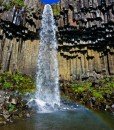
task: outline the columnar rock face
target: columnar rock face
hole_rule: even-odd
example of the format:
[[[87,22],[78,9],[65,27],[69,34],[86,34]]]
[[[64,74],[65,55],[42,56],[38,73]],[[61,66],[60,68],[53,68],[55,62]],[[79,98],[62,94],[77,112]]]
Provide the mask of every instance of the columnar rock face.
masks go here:
[[[96,40],[90,45],[90,41],[88,42],[84,41],[84,38],[86,39],[87,41],[88,35],[91,35],[94,30],[90,33],[89,30],[90,29],[95,29],[91,27],[97,24],[98,30],[100,33],[101,29],[104,29],[105,19],[105,15],[103,15],[101,11],[100,17],[99,14],[99,10],[95,11],[96,16],[94,19],[94,13],[89,12],[83,14],[82,12],[81,15],[78,7],[82,9],[84,4],[87,8],[92,5],[91,4],[87,2],[86,4],[86,0],[82,0],[85,2],[80,5],[80,1],[78,0],[73,3],[73,0],[67,0],[69,1],[61,0],[62,4],[61,5],[61,11],[62,11],[59,19],[57,20],[60,27],[63,27],[63,33],[61,30],[57,32],[61,33],[61,37],[58,37],[58,50],[59,70],[59,74],[61,79],[68,80],[73,80],[87,78],[95,73],[102,75],[114,75],[114,48],[113,43],[109,44],[109,39],[105,41],[105,45],[103,42],[103,38],[99,39],[102,35]],[[39,46],[39,41],[37,37],[36,39],[36,36],[40,27],[41,17],[41,12],[36,8],[36,10],[29,9],[27,13],[25,12],[22,16],[24,17],[26,22],[22,25],[26,28],[19,29],[19,27],[17,27],[16,37],[13,29],[14,37],[10,36],[13,34],[11,34],[9,26],[12,25],[12,18],[11,20],[9,19],[10,13],[12,11],[6,12],[4,12],[4,15],[0,13],[0,17],[1,19],[6,21],[10,21],[10,23],[5,22],[7,26],[1,26],[4,28],[0,28],[0,70],[1,72],[5,71],[9,71],[13,72],[17,71],[28,74],[33,75],[35,75],[37,63],[38,54]],[[25,4],[30,3],[27,5],[31,6],[32,2],[33,1],[27,0],[25,0]],[[89,28],[89,29],[85,31],[87,35],[80,33],[84,28]],[[98,44],[95,47],[95,42],[98,43],[98,40],[101,40],[102,43],[102,44]],[[110,17],[112,21],[113,19],[113,10],[110,14]],[[41,4],[36,1],[35,1],[38,5],[33,4],[35,5],[33,6],[37,7]],[[93,7],[94,6],[96,7],[98,3],[94,1]],[[79,13],[81,17],[77,18],[77,12],[79,12]],[[101,22],[100,24],[102,18],[103,25],[100,29]],[[79,38],[78,34],[79,33],[81,34],[81,39],[77,39]],[[110,26],[114,25],[110,22]],[[107,36],[107,32],[106,34],[105,39]],[[106,28],[107,26],[109,24],[106,24]],[[73,13],[75,13],[75,17],[74,15]],[[8,29],[7,31],[4,29]],[[76,33],[72,33],[75,31]],[[83,34],[84,37],[82,37],[82,35]],[[69,27],[67,26],[72,25]],[[112,29],[111,31],[113,30],[113,26]],[[76,31],[77,29],[79,32]],[[20,11],[22,11],[21,8]],[[93,20],[93,22],[90,21]],[[78,20],[79,24],[77,22]],[[84,24],[85,26],[82,25]],[[29,32],[28,34],[26,33]],[[8,38],[7,36],[8,33]]]
[[[58,52],[59,67],[59,71],[61,79],[70,80],[81,79],[79,78],[88,77],[94,70],[97,73],[104,75],[113,75],[114,73],[114,47],[110,47],[110,51],[106,54],[105,55],[103,51],[101,52],[91,49],[87,48],[83,48],[82,51],[77,52],[73,54],[72,54],[70,58],[64,58],[62,55],[61,57],[61,52]],[[17,42],[16,39],[11,40],[7,39],[4,39],[6,40],[0,42],[0,52],[1,72],[5,71],[9,71],[13,72],[17,71],[28,74],[33,75],[35,75],[37,62],[39,46],[39,41],[37,40],[32,41],[28,40],[24,42],[21,41],[21,40]],[[75,55],[77,56],[75,58],[71,58]],[[67,55],[70,55],[68,52]]]
[[[59,57],[59,61],[60,75],[62,79],[69,80],[81,80],[81,79],[90,77],[94,75],[94,73],[98,74],[100,77],[108,75],[114,75],[114,47],[110,47],[110,49],[106,54],[103,49],[102,51],[101,51],[86,47],[85,49],[85,47],[74,53],[73,54],[65,53],[64,54],[60,52]],[[75,56],[77,57],[72,57]],[[67,59],[66,57],[67,55]]]
[[[14,72],[18,71],[26,74],[35,75],[36,69],[37,60],[38,56],[38,51],[39,41],[37,40],[32,41],[28,40],[24,42],[21,41],[21,40],[17,42],[16,39],[11,40],[7,39],[3,40],[5,41],[0,42],[1,52],[1,60],[0,58],[1,64],[1,72],[6,71]]]

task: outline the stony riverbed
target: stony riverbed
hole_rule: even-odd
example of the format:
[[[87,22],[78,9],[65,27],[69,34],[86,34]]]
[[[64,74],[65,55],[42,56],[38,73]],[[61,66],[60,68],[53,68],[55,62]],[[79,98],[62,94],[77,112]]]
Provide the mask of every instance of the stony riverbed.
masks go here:
[[[13,123],[14,121],[15,120],[21,118],[23,118],[30,117],[31,113],[30,108],[27,108],[29,107],[25,104],[28,102],[22,99],[22,95],[17,92],[10,91],[6,90],[8,91],[4,90],[6,91],[1,90],[0,93],[0,126],[3,125],[7,124],[8,123]]]

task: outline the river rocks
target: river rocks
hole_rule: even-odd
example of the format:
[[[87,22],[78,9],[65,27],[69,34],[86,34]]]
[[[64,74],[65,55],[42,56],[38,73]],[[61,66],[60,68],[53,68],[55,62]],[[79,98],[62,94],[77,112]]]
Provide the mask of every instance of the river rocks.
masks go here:
[[[3,116],[7,121],[10,116],[10,113],[6,110],[3,110]]]
[[[28,103],[26,101],[22,99],[22,95],[19,94],[19,93],[11,91],[6,90],[4,91],[0,91],[0,125],[3,125],[7,123],[11,123],[16,119],[17,119],[24,117],[24,118],[28,117],[26,118],[30,117],[31,113],[30,114],[30,110],[26,104]]]
[[[30,115],[29,112],[28,114],[27,112],[26,117],[28,117],[29,119]]]
[[[111,107],[112,112],[114,113],[114,103]]]
[[[14,98],[12,98],[11,101],[12,104],[16,105],[17,104],[17,100]]]
[[[113,110],[114,108],[114,104],[110,107],[112,107]]]

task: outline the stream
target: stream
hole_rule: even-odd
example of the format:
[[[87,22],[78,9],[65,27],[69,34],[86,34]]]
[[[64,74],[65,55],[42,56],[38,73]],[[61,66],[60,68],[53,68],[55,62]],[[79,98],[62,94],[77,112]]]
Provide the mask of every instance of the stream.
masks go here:
[[[62,111],[58,111],[49,113],[39,113],[34,115],[30,118],[24,119],[19,120],[12,124],[10,124],[0,127],[0,130],[114,130],[114,115],[113,115],[109,113],[97,112],[93,112],[84,108],[85,109],[78,109],[73,111],[73,110]]]

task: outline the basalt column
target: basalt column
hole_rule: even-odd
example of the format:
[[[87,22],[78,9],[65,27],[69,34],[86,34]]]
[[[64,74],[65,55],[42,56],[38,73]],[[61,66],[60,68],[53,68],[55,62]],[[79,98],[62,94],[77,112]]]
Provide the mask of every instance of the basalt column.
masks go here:
[[[109,66],[110,70],[110,74],[113,75],[114,73],[114,48],[112,48],[114,47],[110,48],[110,52],[108,54]]]
[[[94,69],[94,63],[93,65],[94,61],[94,57],[93,50],[92,49],[88,49],[88,53],[87,57],[88,61],[88,67],[90,72],[92,72]]]

